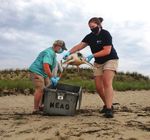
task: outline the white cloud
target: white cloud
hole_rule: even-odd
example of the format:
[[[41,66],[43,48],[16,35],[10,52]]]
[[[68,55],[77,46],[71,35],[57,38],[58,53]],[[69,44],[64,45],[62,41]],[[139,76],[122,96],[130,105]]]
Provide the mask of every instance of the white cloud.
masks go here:
[[[120,64],[119,69],[125,71],[138,71],[144,73],[142,74],[150,75],[150,68],[149,64],[150,60],[150,42],[149,38],[150,34],[150,21],[149,14],[150,12],[148,0],[90,0],[70,0],[72,1],[64,0],[20,0],[1,0],[0,11],[0,16],[2,17],[0,21],[0,57],[2,61],[0,61],[1,68],[16,67],[28,67],[33,60],[40,51],[46,48],[52,44],[55,39],[61,39],[65,40],[67,47],[70,48],[81,41],[86,34],[90,31],[87,24],[89,19],[94,16],[101,16],[104,18],[103,27],[110,31],[113,37],[114,45],[120,57]],[[81,52],[86,56],[91,53],[88,47]],[[10,64],[10,59],[7,58],[12,58],[11,61],[15,62]],[[21,59],[23,63],[19,63]],[[63,56],[59,56],[59,60],[60,58]],[[28,57],[25,55],[28,54]]]

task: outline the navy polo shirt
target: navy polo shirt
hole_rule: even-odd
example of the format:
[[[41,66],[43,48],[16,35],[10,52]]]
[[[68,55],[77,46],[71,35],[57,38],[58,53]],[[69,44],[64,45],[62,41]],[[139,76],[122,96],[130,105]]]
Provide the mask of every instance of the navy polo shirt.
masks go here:
[[[106,56],[101,57],[97,57],[95,58],[95,62],[99,64],[102,64],[109,60],[115,59],[119,59],[116,51],[114,47],[113,46],[112,42],[112,38],[110,34],[107,30],[101,29],[100,33],[97,35],[96,35],[91,32],[90,34],[86,35],[82,41],[83,42],[88,44],[89,45],[91,50],[93,54],[98,52],[102,50],[104,46],[111,45],[112,47],[110,54]]]

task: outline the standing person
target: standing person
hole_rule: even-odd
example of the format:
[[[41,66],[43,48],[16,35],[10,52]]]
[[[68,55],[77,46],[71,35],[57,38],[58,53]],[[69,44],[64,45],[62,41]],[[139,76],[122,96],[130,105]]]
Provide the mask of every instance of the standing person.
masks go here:
[[[112,118],[113,116],[113,108],[112,104],[113,100],[113,87],[112,85],[114,76],[118,66],[118,58],[117,53],[113,46],[112,42],[112,38],[109,32],[108,31],[103,29],[101,25],[103,18],[100,18],[94,17],[90,19],[88,23],[90,30],[91,28],[91,33],[90,33],[84,37],[84,38],[80,43],[76,45],[69,51],[64,55],[63,59],[65,59],[71,54],[84,48],[88,46],[90,46],[90,47],[92,54],[85,58],[89,63],[92,59],[93,58],[95,59],[93,73],[94,71],[94,76],[96,88],[97,91],[104,104],[102,111],[100,108],[100,113],[106,113],[103,115],[107,118]]]
[[[61,40],[56,40],[53,44],[53,46],[46,49],[42,51],[31,65],[29,68],[30,73],[30,77],[32,80],[35,87],[34,98],[34,107],[33,114],[38,114],[40,110],[42,102],[43,91],[44,87],[50,84],[50,82],[55,86],[56,86],[60,78],[61,77],[53,76],[52,72],[54,69],[56,65],[57,67],[56,53],[60,54],[61,53],[65,50],[67,50],[65,46],[65,42]]]

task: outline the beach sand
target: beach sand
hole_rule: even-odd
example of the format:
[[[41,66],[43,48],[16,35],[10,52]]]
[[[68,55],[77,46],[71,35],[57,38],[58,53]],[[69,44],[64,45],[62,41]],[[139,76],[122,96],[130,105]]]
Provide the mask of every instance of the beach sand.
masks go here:
[[[104,115],[99,113],[99,108],[102,107],[102,102],[97,94],[83,93],[82,103],[81,106],[81,110],[77,111],[76,116],[53,116],[33,115],[31,114],[33,107],[33,96],[31,95],[26,96],[20,94],[16,95],[6,96],[0,97],[0,140],[149,140],[150,138],[150,91],[129,91],[125,92],[115,92],[114,101],[115,114],[114,118],[109,119],[102,116]]]

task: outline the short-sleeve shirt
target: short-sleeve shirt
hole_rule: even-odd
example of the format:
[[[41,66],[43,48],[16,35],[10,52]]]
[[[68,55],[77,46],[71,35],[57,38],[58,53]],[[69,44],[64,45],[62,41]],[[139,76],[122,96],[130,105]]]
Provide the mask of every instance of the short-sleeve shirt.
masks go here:
[[[35,60],[31,65],[29,68],[29,71],[36,73],[40,75],[45,78],[49,76],[44,72],[43,64],[45,63],[48,63],[50,67],[51,72],[54,68],[55,68],[57,60],[56,59],[56,54],[52,47],[50,47],[41,52]]]
[[[116,51],[113,46],[112,42],[112,38],[110,34],[107,30],[101,29],[100,33],[97,35],[96,35],[91,32],[90,34],[86,35],[82,41],[83,42],[84,42],[90,46],[91,51],[93,54],[98,52],[102,50],[104,46],[112,45],[110,46],[112,46],[110,54],[106,56],[101,57],[97,57],[95,58],[95,62],[99,64],[102,64],[109,60],[115,59],[119,59]]]

